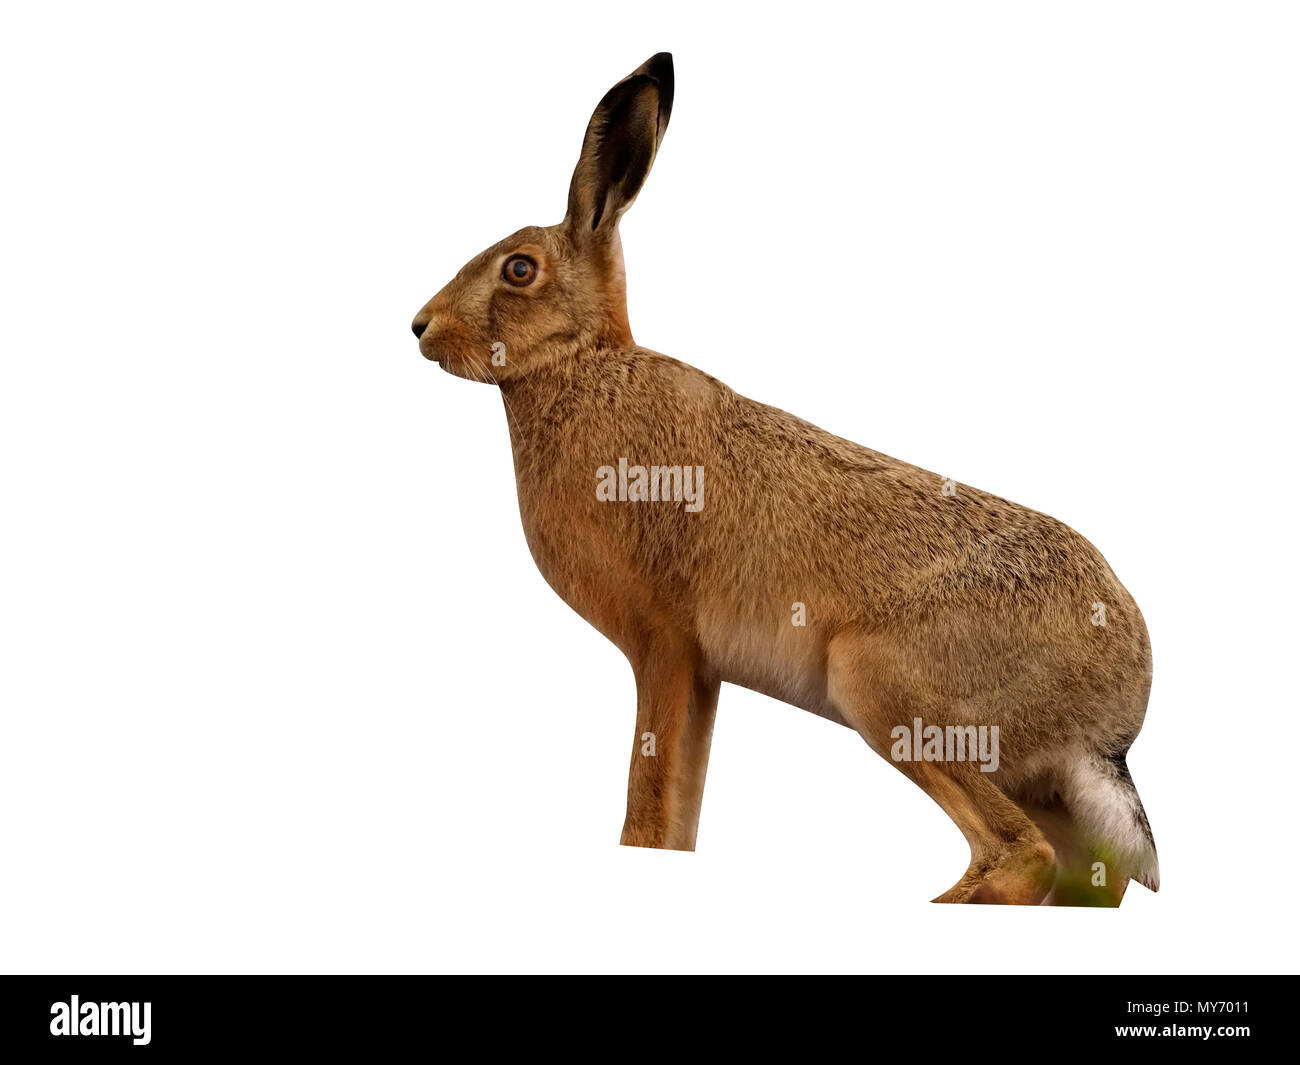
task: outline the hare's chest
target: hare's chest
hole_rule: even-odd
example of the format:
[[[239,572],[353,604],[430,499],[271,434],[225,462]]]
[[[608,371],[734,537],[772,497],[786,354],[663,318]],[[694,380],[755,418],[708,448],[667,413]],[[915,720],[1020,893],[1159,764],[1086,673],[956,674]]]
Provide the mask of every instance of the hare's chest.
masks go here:
[[[527,544],[539,571],[557,594],[588,621],[613,639],[647,610],[647,582],[633,546],[635,538],[617,522],[617,512],[602,505],[596,494],[597,478],[594,465],[590,477],[581,477],[584,461],[570,457],[548,458],[535,452],[516,457],[516,478],[521,521]]]

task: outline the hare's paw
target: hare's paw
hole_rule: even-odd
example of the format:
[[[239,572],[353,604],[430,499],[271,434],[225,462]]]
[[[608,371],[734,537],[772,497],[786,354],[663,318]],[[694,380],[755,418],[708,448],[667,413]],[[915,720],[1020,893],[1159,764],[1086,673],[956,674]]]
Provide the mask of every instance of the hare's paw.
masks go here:
[[[933,901],[937,903],[972,903],[1014,905],[1039,905],[1052,888],[1056,867],[1054,854],[1050,845],[1040,839],[1017,842],[992,858],[973,861],[960,881]]]

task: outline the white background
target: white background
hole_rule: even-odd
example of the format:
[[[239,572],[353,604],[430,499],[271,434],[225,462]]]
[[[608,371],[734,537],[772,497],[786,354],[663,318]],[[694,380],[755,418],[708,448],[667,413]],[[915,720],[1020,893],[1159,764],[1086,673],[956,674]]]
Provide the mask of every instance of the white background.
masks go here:
[[[1294,375],[1298,336],[1297,18],[1289,5],[1228,3],[655,5],[421,4],[8,5],[1,30],[3,263],[0,967],[11,971],[568,971],[1235,972],[1295,970],[1296,650]],[[632,675],[621,655],[555,597],[535,570],[519,526],[504,413],[494,390],[448,376],[418,356],[409,319],[467,258],[522,225],[558,221],[584,126],[601,93],[658,49],[676,55],[677,106],[654,173],[623,226],[636,338],[851,439],[1062,518],[1096,543],[1143,607],[1155,648],[1155,692],[1130,763],[1156,833],[1165,885],[1157,896],[1134,884],[1119,912],[931,906],[967,865],[966,844],[942,812],[848,730],[743,690],[724,686],[697,854],[619,848],[633,717]]]

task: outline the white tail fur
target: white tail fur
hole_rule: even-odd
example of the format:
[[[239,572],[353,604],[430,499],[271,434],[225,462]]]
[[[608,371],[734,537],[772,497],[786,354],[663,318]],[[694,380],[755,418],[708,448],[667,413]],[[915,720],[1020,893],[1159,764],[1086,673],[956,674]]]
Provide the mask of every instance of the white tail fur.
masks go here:
[[[1140,798],[1128,770],[1123,754],[1112,756],[1093,754],[1074,764],[1068,777],[1062,783],[1062,796],[1080,828],[1092,836],[1100,849],[1111,854],[1121,868],[1117,871],[1136,880],[1153,891],[1158,891],[1160,878],[1155,844]]]

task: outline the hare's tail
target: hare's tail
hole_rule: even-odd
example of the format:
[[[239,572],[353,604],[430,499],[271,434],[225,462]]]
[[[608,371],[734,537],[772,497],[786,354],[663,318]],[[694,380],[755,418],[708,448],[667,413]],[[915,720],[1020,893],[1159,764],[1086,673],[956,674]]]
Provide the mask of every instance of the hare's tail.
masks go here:
[[[1160,877],[1155,841],[1140,798],[1128,769],[1125,751],[1092,754],[1075,763],[1063,790],[1063,796],[1079,828],[1094,840],[1096,848],[1118,864],[1122,873],[1136,880],[1154,892],[1159,890]]]

